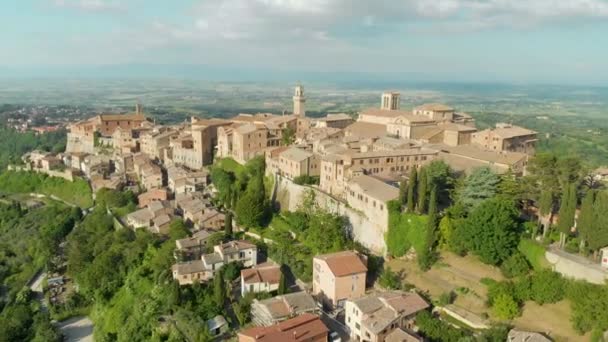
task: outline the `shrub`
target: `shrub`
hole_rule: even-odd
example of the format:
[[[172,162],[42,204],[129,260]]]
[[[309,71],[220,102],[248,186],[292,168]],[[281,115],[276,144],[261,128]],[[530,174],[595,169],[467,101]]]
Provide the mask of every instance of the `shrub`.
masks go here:
[[[566,284],[563,278],[558,274],[550,270],[542,270],[534,274],[531,279],[531,299],[540,304],[557,302],[563,299],[565,293],[564,288]]]
[[[506,259],[501,266],[501,271],[506,278],[511,278],[527,274],[530,269],[530,266],[527,261],[525,257],[520,253],[516,252]]]
[[[513,297],[505,293],[500,293],[493,301],[492,307],[492,311],[499,319],[506,320],[511,320],[519,315],[520,311],[518,304]]]

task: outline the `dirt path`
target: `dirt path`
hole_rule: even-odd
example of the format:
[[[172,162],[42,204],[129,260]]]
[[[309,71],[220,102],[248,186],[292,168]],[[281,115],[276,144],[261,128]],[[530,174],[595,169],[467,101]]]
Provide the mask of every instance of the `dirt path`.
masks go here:
[[[93,323],[88,317],[84,316],[75,317],[62,322],[58,323],[58,327],[64,336],[64,340],[68,342],[93,342]]]

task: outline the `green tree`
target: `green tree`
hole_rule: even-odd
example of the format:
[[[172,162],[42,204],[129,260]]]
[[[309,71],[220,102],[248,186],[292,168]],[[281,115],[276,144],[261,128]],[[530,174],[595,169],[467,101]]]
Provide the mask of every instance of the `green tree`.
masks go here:
[[[522,183],[518,179],[513,173],[509,167],[509,170],[505,173],[500,176],[500,181],[497,188],[499,194],[506,196],[513,199],[514,201],[519,202],[522,198],[523,194]]]
[[[279,282],[278,294],[281,295],[288,293],[287,282],[285,275],[285,270],[284,272],[285,265],[281,266],[281,272]]]
[[[511,320],[519,315],[520,311],[519,307],[516,301],[512,297],[504,293],[500,293],[494,300],[492,306],[492,311],[499,319],[504,320]]]
[[[261,226],[266,218],[268,211],[268,201],[265,194],[265,190],[263,180],[263,173],[257,173],[257,172],[250,180],[245,193],[237,200],[236,211],[237,221],[241,224],[247,227],[252,227]]]
[[[217,307],[223,308],[226,298],[225,284],[223,274],[223,270],[221,269],[214,274],[213,285],[213,300]]]
[[[512,201],[504,198],[493,198],[485,201],[475,208],[454,235],[461,234],[465,248],[480,257],[480,260],[486,263],[495,265],[499,264],[510,256],[516,248],[519,240],[518,234],[519,228],[518,218],[519,214]]]
[[[594,228],[590,235],[594,237],[588,241],[589,248],[597,254],[598,249],[602,248],[608,245],[608,215],[605,213],[608,213],[608,191],[602,191],[597,193],[594,205]]]
[[[420,268],[425,271],[431,267],[435,259],[435,254],[434,249],[437,238],[438,211],[437,208],[437,186],[434,185],[431,191],[429,202],[428,218],[427,222],[425,242],[425,249],[418,257],[418,263]]]
[[[282,130],[281,142],[283,146],[285,146],[292,145],[295,141],[295,130],[290,127],[288,127],[283,129]]]
[[[495,196],[497,192],[497,188],[500,181],[499,177],[487,167],[475,168],[471,174],[466,177],[464,184],[457,192],[457,200],[465,206],[469,210],[475,209],[482,202],[487,199]]]
[[[587,192],[587,194],[583,198],[580,211],[577,222],[577,231],[579,235],[580,239],[580,251],[582,252],[586,246],[586,242],[593,238],[595,225],[594,218],[595,220],[594,213],[595,191],[592,190]]]
[[[429,189],[436,187],[437,189],[437,203],[447,203],[449,200],[449,192],[453,186],[454,180],[452,176],[452,171],[448,164],[447,164],[442,160],[435,160],[425,166],[427,176],[428,186]]]
[[[404,180],[402,180],[399,185],[399,201],[402,206],[405,206],[407,203],[408,189],[408,185],[406,181]]]
[[[415,209],[416,204],[416,200],[415,195],[417,191],[417,168],[413,167],[410,173],[408,181],[407,202],[407,208],[409,212],[413,212]]]
[[[538,303],[538,304],[553,303],[557,302],[563,299],[565,294],[565,287],[566,283],[560,275],[550,270],[544,269],[533,274],[531,284],[531,299]]]
[[[392,271],[390,267],[386,267],[382,272],[378,280],[380,285],[381,286],[386,289],[390,289],[395,290],[401,289],[401,278],[399,274],[393,271]]]
[[[232,221],[232,214],[231,212],[227,212],[225,216],[225,220],[224,231],[225,235],[229,237],[232,236],[233,232]]]
[[[519,276],[524,275],[530,271],[530,265],[522,254],[517,252],[510,256],[502,263],[501,268],[502,273],[505,277],[510,278]]]
[[[540,198],[538,203],[539,211],[538,219],[540,224],[543,225],[543,238],[548,232],[548,228],[549,228],[555,204],[553,194],[549,189],[543,189],[540,194]]]
[[[574,225],[575,216],[575,212],[577,204],[577,188],[575,184],[570,184],[567,186],[565,186],[560,205],[558,227],[560,234],[560,247],[564,247],[567,237],[570,233],[571,229]]]
[[[418,191],[417,195],[418,201],[418,212],[421,214],[426,213],[427,209],[427,200],[428,186],[428,182],[427,173],[425,168],[421,168],[418,180]]]

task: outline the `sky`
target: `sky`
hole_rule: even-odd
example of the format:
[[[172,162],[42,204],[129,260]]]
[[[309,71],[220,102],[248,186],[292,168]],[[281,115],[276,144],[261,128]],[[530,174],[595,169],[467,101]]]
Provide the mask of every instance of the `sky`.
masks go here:
[[[58,70],[82,70],[118,67],[127,75],[131,66],[138,65],[153,73],[156,69],[172,66],[202,66],[228,73],[255,70],[293,75],[312,73],[363,73],[390,77],[453,81],[464,81],[608,85],[608,0],[0,0],[0,73],[15,75]]]

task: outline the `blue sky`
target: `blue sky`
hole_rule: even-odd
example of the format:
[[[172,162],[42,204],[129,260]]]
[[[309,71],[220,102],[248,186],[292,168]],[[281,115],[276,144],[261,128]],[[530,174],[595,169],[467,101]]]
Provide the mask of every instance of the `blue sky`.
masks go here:
[[[269,70],[294,73],[323,72],[409,73],[449,81],[483,81],[494,82],[608,84],[608,0],[272,0],[27,0],[9,1],[0,1],[1,42],[0,67],[13,70],[66,68],[132,64],[151,65],[203,65],[207,67]]]

